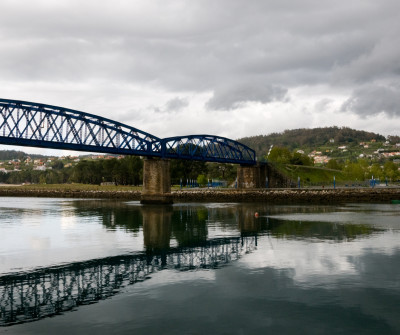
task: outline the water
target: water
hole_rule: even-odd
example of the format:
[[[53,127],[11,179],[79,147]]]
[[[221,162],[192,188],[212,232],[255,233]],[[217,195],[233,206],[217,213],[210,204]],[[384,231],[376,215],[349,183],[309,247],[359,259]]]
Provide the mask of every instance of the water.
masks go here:
[[[138,203],[97,200],[14,198],[0,198],[0,333],[15,334],[263,334],[400,334],[400,205],[348,204],[340,206],[275,206],[264,204],[204,203],[167,206],[143,206]]]

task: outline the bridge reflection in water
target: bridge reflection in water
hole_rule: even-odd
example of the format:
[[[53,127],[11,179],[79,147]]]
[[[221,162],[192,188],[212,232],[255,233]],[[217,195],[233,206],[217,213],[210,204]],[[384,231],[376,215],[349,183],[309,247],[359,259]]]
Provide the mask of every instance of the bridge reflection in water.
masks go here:
[[[39,269],[32,272],[7,275],[0,277],[0,326],[4,326],[38,320],[42,318],[56,315],[75,309],[81,305],[88,305],[113,296],[126,286],[149,279],[151,274],[164,269],[172,269],[178,271],[186,271],[200,269],[214,269],[225,265],[240,258],[243,254],[253,251],[257,245],[257,231],[250,222],[238,224],[245,226],[245,233],[240,236],[208,239],[207,225],[206,221],[212,213],[203,215],[201,211],[193,210],[189,207],[177,210],[172,207],[144,207],[139,207],[142,218],[145,251],[133,254],[123,255]],[[108,225],[116,224],[112,213],[106,211],[102,221]],[[170,241],[172,232],[179,246],[170,247]],[[242,219],[242,214],[237,215],[233,213],[238,221]],[[253,216],[247,215],[251,222],[255,222]],[[170,224],[174,215],[174,225]]]
[[[199,269],[216,269],[239,259],[243,254],[251,252],[257,248],[258,236],[265,235],[278,239],[298,239],[315,241],[315,239],[328,240],[334,239],[338,243],[370,235],[378,229],[370,225],[358,224],[337,224],[329,222],[285,220],[278,217],[274,218],[274,214],[308,212],[314,210],[309,207],[253,207],[248,204],[242,205],[234,204],[226,206],[210,207],[192,205],[168,206],[141,206],[122,202],[86,201],[77,200],[72,202],[67,202],[68,210],[73,210],[75,216],[95,218],[109,230],[124,229],[128,233],[137,234],[142,231],[145,251],[38,269],[34,271],[0,276],[0,326],[5,326],[32,321],[73,310],[82,305],[92,304],[117,294],[123,287],[150,279],[153,273],[166,269],[177,271],[189,271]],[[217,223],[221,232],[229,237],[210,237],[209,222]],[[256,208],[265,214],[258,219],[254,218],[254,212]],[[320,213],[333,211],[331,206],[318,208]]]

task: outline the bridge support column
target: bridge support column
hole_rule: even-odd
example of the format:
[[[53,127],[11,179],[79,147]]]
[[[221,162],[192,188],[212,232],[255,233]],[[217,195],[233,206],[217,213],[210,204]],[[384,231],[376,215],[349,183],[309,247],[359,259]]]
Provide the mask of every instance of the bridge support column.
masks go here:
[[[252,166],[239,166],[237,170],[237,187],[242,189],[245,188],[260,188],[261,186],[260,173],[260,166],[256,165]]]
[[[169,160],[149,158],[144,160],[143,171],[143,186],[141,198],[141,204],[172,204],[171,186],[170,169],[170,164]]]

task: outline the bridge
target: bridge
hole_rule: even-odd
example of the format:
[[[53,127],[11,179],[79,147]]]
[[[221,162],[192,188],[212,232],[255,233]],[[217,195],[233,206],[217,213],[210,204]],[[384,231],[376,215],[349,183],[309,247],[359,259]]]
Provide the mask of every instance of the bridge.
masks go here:
[[[200,246],[184,248],[180,247],[172,248],[163,252],[147,252],[134,255],[123,255],[59,266],[45,268],[27,273],[16,274],[0,277],[0,327],[37,320],[73,310],[80,306],[95,303],[108,298],[118,293],[123,287],[149,279],[151,274],[166,269],[178,271],[192,271],[198,269],[216,269],[238,259],[243,255],[256,249],[257,243],[257,235],[249,236],[213,239]]]
[[[0,99],[0,144],[92,152],[142,156],[147,158],[144,162],[144,168],[142,202],[171,203],[170,186],[169,159],[178,159],[237,164],[242,167],[238,170],[238,187],[261,187],[262,181],[266,179],[266,171],[260,171],[254,150],[236,141],[223,137],[211,135],[192,135],[161,138],[125,124],[106,118],[71,109],[38,103],[16,100]]]

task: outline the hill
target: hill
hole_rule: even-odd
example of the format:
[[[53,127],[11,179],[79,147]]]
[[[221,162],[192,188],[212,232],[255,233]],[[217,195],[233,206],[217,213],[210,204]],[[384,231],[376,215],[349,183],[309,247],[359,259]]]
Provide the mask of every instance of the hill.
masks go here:
[[[378,142],[383,142],[387,139],[381,135],[376,133],[357,130],[345,127],[325,127],[323,128],[303,129],[286,130],[281,133],[274,133],[267,135],[251,136],[238,139],[238,141],[252,148],[256,151],[257,157],[261,158],[266,155],[271,145],[288,147],[290,150],[301,149],[311,151],[324,146],[330,143],[334,143],[335,146],[354,144],[362,142],[369,142],[374,139]]]
[[[37,154],[28,154],[22,151],[10,150],[0,150],[0,161],[4,160],[8,160],[17,159],[23,160],[28,156],[29,156],[34,159],[39,158],[43,158],[48,156],[45,156]]]

